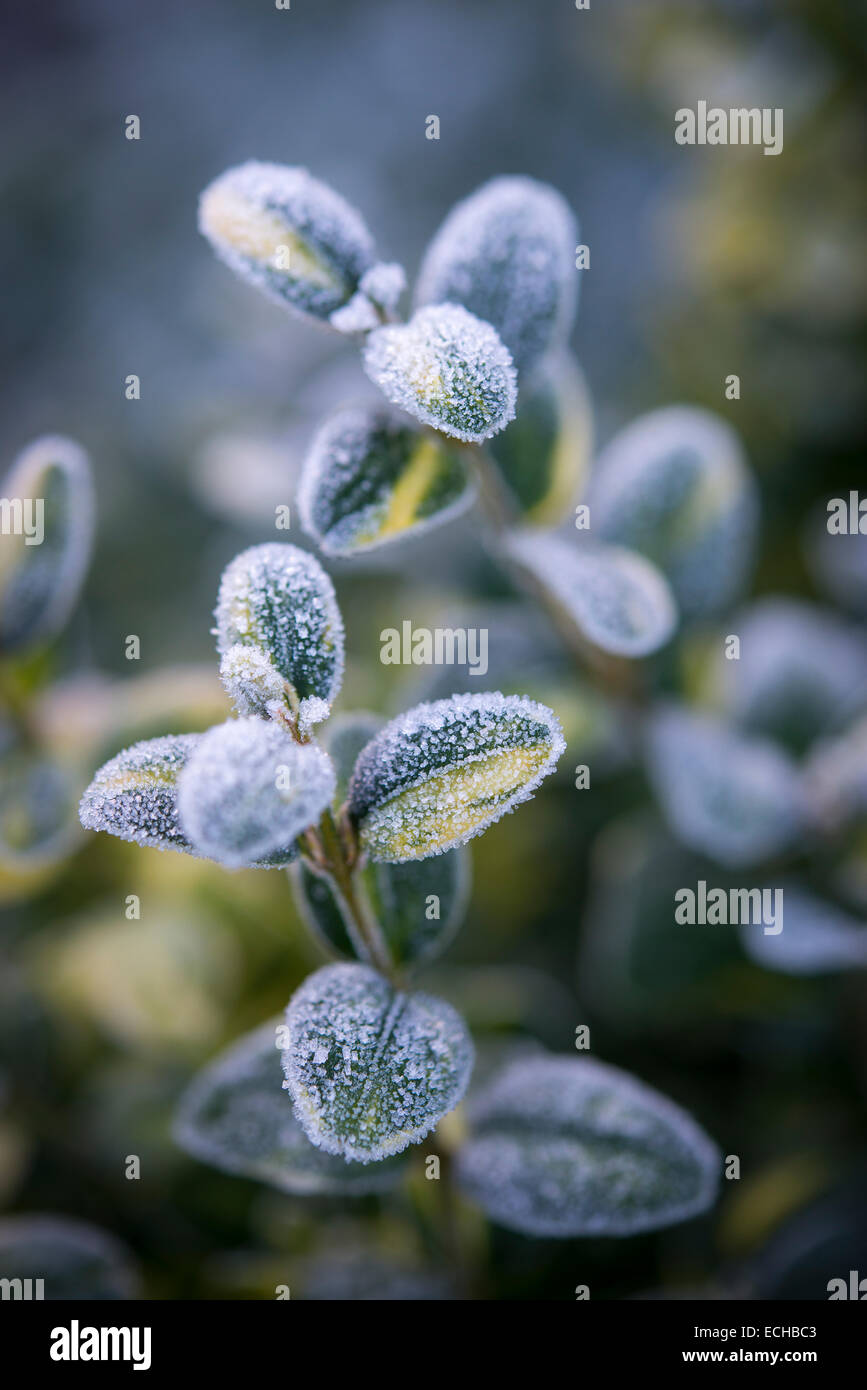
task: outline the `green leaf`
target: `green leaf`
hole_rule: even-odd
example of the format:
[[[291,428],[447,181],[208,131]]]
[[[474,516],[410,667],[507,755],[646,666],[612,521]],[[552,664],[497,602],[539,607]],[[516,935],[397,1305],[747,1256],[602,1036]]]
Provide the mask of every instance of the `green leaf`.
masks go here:
[[[688,407],[672,407],[645,414],[616,435],[595,462],[587,498],[594,532],[603,540],[637,550],[663,569],[681,609],[689,616],[718,612],[734,599],[744,585],[752,563],[758,527],[758,495],[737,435],[726,423],[709,412]]]
[[[488,448],[525,520],[532,525],[555,525],[566,515],[579,494],[589,465],[593,433],[592,408],[585,380],[578,364],[566,354],[561,354],[544,365],[534,378],[529,389],[520,391],[516,417],[503,432],[490,441]]]
[[[240,277],[279,303],[305,315],[326,321],[346,306],[359,293],[362,277],[375,265],[373,240],[359,213],[339,195],[302,168],[252,161],[226,171],[202,192],[199,210],[199,227],[220,258]],[[371,313],[369,325],[378,320],[366,296],[361,296]]]
[[[468,1107],[470,1138],[457,1154],[456,1177],[461,1189],[497,1223],[526,1234],[551,1237],[626,1236],[684,1221],[706,1210],[715,1201],[722,1164],[720,1151],[690,1116],[665,1097],[618,1069],[590,1059],[551,1056],[517,1061],[506,1067]]]
[[[649,655],[666,644],[675,630],[678,616],[669,586],[659,571],[640,555],[584,538],[568,542],[554,534],[528,531],[511,535],[505,543],[506,553],[550,593],[586,638],[595,646],[608,653],[633,658]]]
[[[456,450],[447,448],[434,437],[395,418],[389,411],[360,407],[343,410],[327,421],[316,437],[304,465],[298,496],[302,525],[328,555],[346,557],[390,542],[450,519],[472,503],[474,494],[465,463]]]
[[[391,958],[395,966],[407,966],[429,961],[447,948],[461,923],[469,896],[470,864],[468,852],[460,848],[430,859],[399,864],[369,863],[355,874],[356,892],[364,894],[372,912],[379,924]],[[298,908],[314,934],[323,939],[330,948],[349,958],[368,959],[360,943],[356,947],[351,922],[346,920],[329,880],[316,874],[304,864],[296,864],[291,871]]]
[[[564,343],[572,327],[577,299],[578,276],[574,267],[578,228],[570,208],[554,188],[526,177],[497,177],[455,206],[428,247],[418,278],[416,301],[419,305],[448,302],[460,304],[497,329],[522,376],[532,370],[547,351]]]
[[[455,304],[444,304],[418,310],[408,324],[384,326],[369,335],[364,353],[364,368],[389,401],[424,423],[464,442],[479,442],[497,433],[514,417],[516,397],[516,375],[511,357],[494,328]]]
[[[403,1159],[391,1159],[373,1167],[347,1163],[344,1159],[325,1153],[308,1140],[296,1118],[286,1090],[278,1051],[281,1025],[276,1019],[237,1040],[196,1076],[180,1102],[174,1127],[174,1139],[189,1154],[226,1172],[264,1182],[283,1191],[299,1195],[330,1194],[352,1196],[388,1189],[399,1179],[406,1165]]]
[[[88,458],[76,444],[62,437],[47,436],[32,443],[19,457],[0,487],[4,537],[0,549],[0,654],[16,653],[52,640],[63,627],[77,601],[89,562],[94,522],[93,486]]]
[[[460,1101],[469,1079],[473,1058],[472,1042],[460,1016],[445,1002],[427,994],[399,992],[374,970],[358,963],[326,966],[310,976],[292,998],[286,1010],[287,1041],[283,1057],[284,1070],[298,1118],[310,1140],[324,1150],[364,1164],[396,1154],[423,1137]]]
[[[317,821],[330,802],[335,790],[334,770],[328,755],[315,744],[298,744],[282,726],[254,718],[227,721],[199,737],[177,782],[177,814],[183,833],[197,852],[229,867],[286,863],[296,837]]]
[[[669,824],[681,841],[728,867],[756,865],[786,849],[803,830],[806,810],[802,783],[795,762],[770,740],[747,736],[715,719],[672,705],[659,710],[648,727],[647,762],[650,779]]]
[[[326,718],[342,681],[344,654],[343,625],[332,582],[314,556],[290,544],[268,543],[245,550],[232,561],[222,575],[215,616],[218,652],[223,660],[221,674],[239,713],[269,715],[290,711],[303,731]],[[237,647],[252,649],[246,665]],[[282,704],[277,692],[282,687]]]
[[[201,736],[193,733],[145,740],[122,751],[99,769],[82,798],[79,811],[81,823],[87,830],[104,831],[142,846],[191,852],[191,843],[179,824],[177,806],[177,784],[179,776]]]
[[[0,1280],[44,1280],[43,1298],[52,1301],[87,1300],[131,1300],[139,1297],[139,1282],[130,1251],[107,1232],[84,1221],[39,1214],[7,1216],[0,1221]]]
[[[492,692],[420,704],[386,726],[360,754],[350,785],[349,810],[360,828],[362,845],[373,859],[396,863],[442,853],[466,842],[525,800],[555,766],[565,747],[558,721],[549,709],[525,698]]]

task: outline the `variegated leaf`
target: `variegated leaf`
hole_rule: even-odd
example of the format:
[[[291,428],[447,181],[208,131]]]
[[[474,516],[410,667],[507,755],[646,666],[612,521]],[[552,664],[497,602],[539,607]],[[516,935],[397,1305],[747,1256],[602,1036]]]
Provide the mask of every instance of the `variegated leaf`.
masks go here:
[[[385,410],[346,408],[327,421],[316,437],[304,465],[298,497],[302,525],[327,555],[346,557],[390,542],[447,520],[471,504],[475,493],[464,462],[457,450],[448,448],[435,437],[408,425]]]
[[[431,1131],[442,1117],[456,1106],[466,1089],[473,1062],[472,1042],[460,1016],[445,1002],[427,994],[398,991],[372,968],[358,964],[338,964],[325,967],[310,976],[292,998],[286,1012],[287,1041],[283,1056],[284,1071],[298,1118],[310,1140],[324,1150],[365,1164],[396,1154]]]
[[[360,754],[350,785],[349,809],[360,829],[361,842],[373,859],[396,863],[437,854],[466,842],[525,800],[555,766],[565,746],[558,721],[550,710],[528,699],[496,693],[465,695],[418,706],[387,725]]]

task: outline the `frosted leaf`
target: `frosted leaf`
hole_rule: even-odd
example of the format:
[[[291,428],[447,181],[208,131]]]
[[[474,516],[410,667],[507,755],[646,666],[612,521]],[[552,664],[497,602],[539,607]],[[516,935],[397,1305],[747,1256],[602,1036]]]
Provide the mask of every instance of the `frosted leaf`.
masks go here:
[[[82,825],[87,829],[111,833],[121,839],[160,849],[191,850],[190,842],[179,824],[177,802],[177,781],[202,735],[196,734],[166,736],[137,743],[121,752],[100,768],[81,800],[79,813]]]
[[[516,1061],[506,1067],[468,1106],[469,1138],[457,1154],[455,1172],[460,1188],[497,1223],[525,1234],[550,1237],[625,1236],[678,1223],[705,1211],[716,1199],[723,1155],[693,1119],[670,1100],[623,1071],[595,1060],[549,1056]]]
[[[283,1055],[283,1067],[298,1118],[310,1140],[327,1152],[364,1163],[395,1155],[430,1132],[442,1117],[458,1104],[466,1088],[474,1060],[472,1042],[460,1016],[446,1002],[426,994],[397,991],[373,969],[359,964],[337,964],[322,968],[309,977],[293,997],[286,1010],[287,1045]]]
[[[444,952],[462,922],[469,895],[470,857],[465,847],[432,858],[397,864],[369,863],[355,874],[356,892],[364,896],[381,928],[391,961],[398,967],[425,963]],[[297,906],[312,932],[332,950],[352,959],[368,960],[362,943],[356,944],[351,921],[345,919],[340,900],[329,881],[299,862],[291,871]]]
[[[88,457],[78,445],[63,437],[47,436],[36,440],[21,454],[0,486],[4,518],[0,563],[0,654],[17,652],[50,640],[62,629],[79,596],[89,561],[94,525],[93,485]]]
[[[277,717],[286,706],[286,696],[284,680],[264,650],[255,646],[236,644],[228,649],[222,657],[220,668],[220,679],[236,711],[241,715],[259,715],[263,717]]]
[[[545,586],[589,641],[606,652],[627,657],[643,657],[656,651],[669,641],[677,625],[677,611],[668,583],[652,563],[636,553],[583,537],[568,541],[549,532],[516,532],[505,541],[506,553]]]
[[[314,439],[304,465],[298,493],[298,505],[302,525],[328,555],[347,556],[398,539],[449,519],[472,503],[475,493],[464,462],[457,451],[385,411],[361,407],[342,410],[326,421]]]
[[[199,738],[178,781],[178,815],[182,829],[197,852],[235,869],[278,856],[287,858],[295,838],[318,819],[335,792],[334,769],[326,753],[313,744],[298,744],[282,727],[256,718],[242,718],[214,727]]]
[[[788,881],[773,886],[782,893],[782,931],[767,934],[760,925],[742,924],[738,929],[744,949],[752,960],[766,969],[792,975],[812,975],[867,968],[867,924]]]
[[[419,275],[415,299],[418,305],[447,302],[460,304],[496,328],[510,352],[520,375],[529,372],[549,349],[563,345],[571,329],[577,301],[578,277],[573,264],[579,228],[567,203],[554,188],[525,177],[498,177],[488,182],[452,210],[428,247]]]
[[[528,523],[535,525],[555,525],[568,512],[579,493],[589,466],[593,432],[592,407],[583,373],[575,360],[563,352],[544,364],[527,390],[522,389],[519,395],[516,418],[487,445],[518,507]]]
[[[235,1041],[195,1077],[180,1102],[173,1130],[176,1142],[190,1155],[223,1171],[270,1184],[281,1191],[302,1195],[333,1194],[351,1196],[389,1189],[401,1177],[406,1161],[394,1158],[372,1167],[352,1164],[313,1145],[304,1134],[285,1089],[278,1043],[278,1020],[272,1020]]]
[[[407,284],[406,273],[402,265],[393,262],[389,263],[379,262],[365,272],[361,279],[360,289],[371,300],[387,312],[394,312]]]
[[[731,620],[731,631],[740,637],[740,658],[736,661],[721,660],[721,673],[731,714],[746,726],[778,737],[801,750],[819,734],[839,724],[867,705],[867,648],[860,630],[829,611],[803,601],[768,596],[752,604],[745,612]]]
[[[380,323],[379,313],[368,297],[359,291],[343,306],[330,315],[329,322],[337,331],[349,336],[368,333]]]
[[[672,706],[659,712],[650,723],[647,750],[648,771],[657,796],[671,828],[682,842],[729,867],[753,866],[785,849],[795,840],[803,826],[804,803],[802,782],[794,762],[771,741],[746,735],[713,718]]]
[[[0,1218],[0,1280],[45,1280],[42,1295],[46,1301],[93,1300],[130,1300],[140,1297],[139,1281],[131,1252],[108,1232],[83,1221],[47,1214],[22,1214]],[[33,1284],[30,1297],[36,1298],[36,1288]]]
[[[491,692],[420,704],[387,725],[361,752],[349,788],[349,810],[360,827],[361,842],[373,859],[395,863],[426,858],[465,843],[529,797],[545,776],[553,771],[565,747],[558,720],[548,708],[526,698]]]
[[[357,211],[328,186],[315,179],[303,168],[251,161],[226,171],[204,190],[199,204],[199,227],[220,258],[241,278],[265,292],[270,298],[301,313],[325,320],[354,296],[364,273],[374,264],[373,239]]]
[[[215,615],[217,646],[222,659],[237,645],[258,649],[285,683],[284,703],[297,717],[300,703],[312,696],[331,704],[339,690],[343,673],[344,651],[344,627],[331,581],[314,556],[290,544],[268,543],[245,550],[230,563],[222,575]],[[256,680],[264,683],[261,709],[273,714],[274,681],[262,663],[258,663]],[[244,706],[238,705],[238,713],[246,713],[256,697],[251,685],[242,683],[238,690]],[[229,665],[237,669],[237,652]]]
[[[601,539],[637,550],[663,569],[682,611],[689,616],[713,613],[725,607],[742,590],[752,564],[758,529],[758,493],[736,433],[722,420],[702,409],[674,406],[641,416],[615,436],[595,462],[586,501],[590,509],[592,529]]]
[[[494,328],[455,304],[444,304],[418,310],[407,325],[389,325],[378,329],[369,336],[364,352],[364,368],[388,400],[427,425],[464,442],[478,442],[502,430],[515,413],[516,375],[511,357]]]

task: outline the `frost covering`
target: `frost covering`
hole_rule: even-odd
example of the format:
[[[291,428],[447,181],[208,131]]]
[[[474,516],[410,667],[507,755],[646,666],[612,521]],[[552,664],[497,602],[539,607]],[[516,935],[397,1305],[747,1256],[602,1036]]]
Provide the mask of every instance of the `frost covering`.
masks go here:
[[[501,177],[491,180],[453,209],[429,246],[419,274],[415,301],[420,305],[447,302],[459,303],[483,320],[493,325],[507,346],[520,374],[528,373],[551,347],[563,344],[571,328],[576,307],[578,278],[574,266],[578,227],[569,206],[554,188],[525,177]]]
[[[278,1046],[278,1020],[274,1020],[237,1040],[197,1075],[182,1099],[174,1126],[175,1139],[189,1154],[224,1171],[256,1179],[284,1191],[297,1194],[362,1194],[389,1188],[402,1171],[403,1161],[395,1159],[372,1168],[351,1164],[318,1148],[307,1139],[286,1098]]]
[[[334,769],[328,756],[314,744],[298,745],[282,727],[254,718],[231,720],[206,732],[198,741],[178,782],[178,816],[184,832],[197,851],[230,867],[239,867],[280,854],[287,858],[294,839],[319,817],[332,798],[335,786]]]
[[[345,409],[326,422],[314,440],[304,466],[298,494],[299,511],[303,527],[328,555],[347,556],[447,520],[472,502],[474,494],[465,465],[456,450],[447,449],[431,435],[409,426],[388,411],[358,407]]]
[[[389,325],[370,333],[364,352],[365,371],[394,405],[446,434],[466,442],[478,442],[499,432],[514,416],[518,380],[511,356],[494,328],[456,304],[443,304],[418,310],[407,325]]]
[[[169,848],[190,851],[192,847],[179,822],[177,804],[177,781],[202,735],[186,734],[142,741],[121,752],[100,768],[81,800],[80,821],[87,830],[106,831],[124,840],[163,850]]]
[[[748,574],[753,557],[758,521],[758,496],[737,434],[724,422],[705,410],[676,406],[651,412],[638,418],[614,437],[595,462],[587,499],[595,532],[604,540],[637,550],[662,568],[683,611],[689,615],[716,612],[737,596]]]
[[[569,543],[550,533],[525,532],[512,535],[506,542],[507,553],[546,586],[585,635],[595,645],[610,653],[630,657],[645,656],[657,650],[671,638],[677,623],[676,607],[668,585],[657,568],[638,554],[584,538]]]
[[[30,504],[42,503],[42,542],[29,545],[25,534],[3,534],[0,550],[0,653],[18,651],[53,638],[64,625],[77,600],[90,557],[94,522],[93,485],[88,457],[74,441],[56,435],[35,440],[18,458],[0,486],[0,496],[23,503],[22,519],[31,528],[38,518]]]
[[[768,740],[745,735],[712,718],[672,706],[659,711],[650,724],[647,753],[648,769],[657,797],[673,830],[684,843],[731,867],[755,864],[787,847],[803,825],[803,789],[796,765],[782,750]]]
[[[218,653],[227,661],[222,673],[239,713],[271,711],[270,704],[275,698],[277,678],[285,683],[286,704],[304,721],[306,700],[321,701],[311,709],[322,720],[341,685],[344,657],[344,629],[332,582],[314,556],[290,544],[268,543],[243,551],[228,566],[222,576],[215,615]],[[272,675],[258,658],[245,670],[234,647],[251,647],[264,654],[277,675]]]
[[[619,1069],[593,1060],[564,1057],[542,1057],[515,1061],[498,1074],[468,1107],[470,1138],[456,1156],[456,1177],[464,1192],[500,1224],[530,1235],[564,1237],[600,1235],[623,1236],[684,1221],[709,1207],[715,1199],[721,1168],[721,1153],[699,1126],[674,1103]]]
[[[462,844],[523,802],[555,766],[565,747],[559,722],[548,708],[526,698],[493,693],[462,695],[419,705],[388,724],[360,754],[350,783],[348,807],[361,828],[362,843],[374,859],[396,862],[427,857]]]
[[[202,192],[199,209],[199,227],[220,258],[240,277],[265,292],[269,297],[301,313],[325,320],[354,297],[362,277],[374,264],[374,243],[359,213],[339,195],[302,168],[252,161],[226,171]]]
[[[325,1151],[365,1163],[395,1154],[426,1135],[463,1096],[474,1060],[472,1042],[461,1018],[447,1003],[427,994],[398,992],[376,971],[364,965],[340,964],[325,967],[308,978],[291,1000],[286,1012],[288,1038],[283,1057],[284,1071],[297,1116],[310,1140]]]

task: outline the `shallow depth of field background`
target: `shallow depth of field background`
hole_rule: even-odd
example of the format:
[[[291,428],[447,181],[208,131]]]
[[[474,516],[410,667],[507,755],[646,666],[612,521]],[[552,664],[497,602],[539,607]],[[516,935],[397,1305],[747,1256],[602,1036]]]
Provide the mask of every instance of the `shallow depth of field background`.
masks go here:
[[[615,1],[578,14],[567,0],[296,0],[286,13],[261,0],[72,1],[17,9],[6,21],[0,85],[3,305],[0,339],[5,404],[1,470],[31,437],[53,430],[81,440],[95,462],[99,511],[96,555],[82,605],[57,654],[58,676],[125,681],[129,737],[204,727],[226,716],[209,629],[220,569],[244,546],[273,538],[274,505],[293,500],[295,471],[318,418],[364,385],[356,357],[333,336],[289,317],[220,267],[195,228],[197,193],[220,170],[249,157],[303,164],[359,206],[385,257],[403,260],[412,279],[426,242],[453,203],[495,173],[526,173],[557,185],[575,209],[591,254],[572,343],[592,389],[598,442],[641,411],[680,401],[714,408],[741,432],[762,490],[763,526],[753,591],[817,596],[814,548],[826,500],[865,483],[858,391],[864,376],[864,274],[856,13],[842,0]],[[535,1241],[488,1226],[469,1208],[461,1219],[487,1298],[569,1298],[585,1282],[594,1296],[822,1296],[829,1276],[867,1267],[866,1165],[867,988],[863,974],[796,979],[750,964],[729,928],[656,931],[648,884],[639,885],[637,939],[603,967],[596,947],[599,864],[613,866],[623,924],[635,908],[626,868],[643,853],[676,855],[638,771],[627,768],[574,791],[571,752],[534,801],[474,842],[475,891],[465,928],[427,982],[462,1008],[478,1037],[525,1033],[566,1052],[579,1022],[591,1024],[593,1054],[633,1072],[685,1105],[744,1169],[706,1219],[627,1241]],[[269,1297],[279,1281],[306,1297],[375,1297],[404,1287],[393,1269],[426,1271],[437,1254],[436,1220],[422,1186],[394,1200],[304,1201],[210,1170],[178,1153],[167,1134],[173,1101],[192,1072],[228,1041],[280,1009],[319,956],[300,926],[282,873],[240,873],[82,833],[73,856],[27,902],[0,907],[0,1211],[74,1214],[115,1233],[133,1249],[151,1298]],[[347,625],[349,668],[339,705],[394,713],[423,695],[416,672],[380,666],[378,632],[387,625],[444,623],[465,598],[482,605],[509,595],[466,522],[376,563],[331,567]],[[674,110],[703,98],[712,104],[785,108],[785,153],[675,146]],[[68,697],[75,719],[99,718],[105,683]],[[142,1156],[143,1180],[124,1180],[125,1155]],[[724,401],[724,376],[741,375],[742,400]],[[126,114],[141,116],[141,141],[124,140]],[[141,896],[141,922],[124,920],[126,895]],[[140,375],[142,400],[124,400],[123,379]],[[124,660],[126,635],[141,637],[141,661]],[[120,745],[107,734],[87,773]],[[425,117],[440,117],[441,140],[425,140]]]

